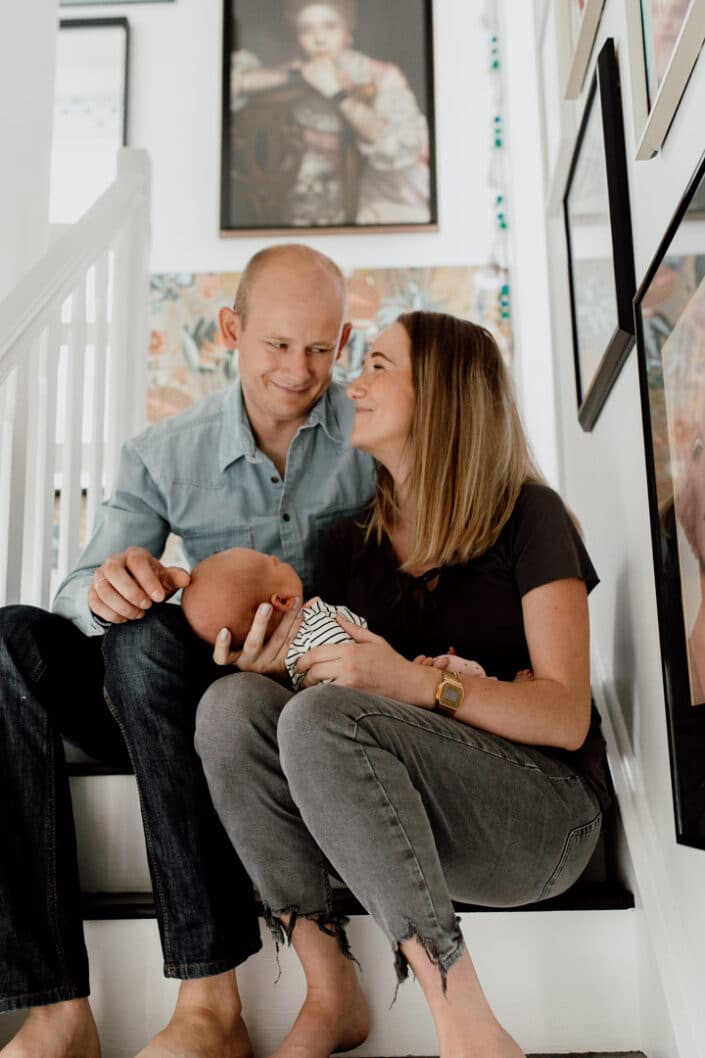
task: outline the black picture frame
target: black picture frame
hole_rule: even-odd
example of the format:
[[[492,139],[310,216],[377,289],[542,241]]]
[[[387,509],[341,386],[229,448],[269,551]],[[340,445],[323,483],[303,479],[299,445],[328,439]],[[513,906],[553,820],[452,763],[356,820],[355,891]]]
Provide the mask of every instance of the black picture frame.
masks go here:
[[[348,30],[348,45],[335,58],[337,83],[343,86],[331,97],[312,87],[300,71],[310,57],[296,19],[285,17],[285,0],[224,0],[222,86],[220,236],[419,231],[438,231],[435,148],[432,0],[357,0],[355,29]],[[390,154],[408,152],[409,164],[386,168],[374,166],[374,152],[355,129],[363,105],[373,110],[380,99],[385,106],[392,92],[398,92],[399,111],[411,131],[395,149],[389,141]],[[271,73],[276,84],[263,89],[252,69],[259,63],[260,70]],[[349,4],[344,0],[332,0],[329,5],[309,4],[311,8],[330,6],[341,20]],[[380,154],[385,150],[381,135],[376,142]]]
[[[619,72],[614,43],[611,37],[604,44],[598,57],[568,175],[563,201],[567,246],[574,361],[579,422],[585,431],[592,430],[634,343],[633,300],[636,284]]]
[[[703,155],[673,216],[652,263],[634,299],[634,304],[650,519],[676,834],[678,843],[705,850],[705,675],[705,640],[701,643],[700,591],[705,579],[701,571],[701,538],[705,543],[705,487],[700,500],[701,482],[705,482],[705,223],[702,205],[705,182],[705,159]]]

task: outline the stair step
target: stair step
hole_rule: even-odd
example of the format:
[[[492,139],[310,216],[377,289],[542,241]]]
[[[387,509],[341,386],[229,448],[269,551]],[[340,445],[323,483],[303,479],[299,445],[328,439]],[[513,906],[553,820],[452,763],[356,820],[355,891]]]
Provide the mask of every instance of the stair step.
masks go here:
[[[100,776],[75,776],[70,780],[76,824],[81,885],[85,893],[115,894],[115,907],[109,911],[94,902],[94,915],[99,919],[132,917],[129,907],[125,909],[126,894],[133,894],[135,908],[150,900],[151,884],[135,777],[128,774],[107,773]],[[561,896],[531,906],[533,910],[590,910],[625,909],[633,906],[633,896],[617,882],[585,879]],[[361,914],[365,911],[348,895],[349,902],[343,914]],[[136,917],[150,917],[152,913],[144,907]],[[466,905],[458,905],[459,910],[484,910]]]
[[[500,1020],[528,1052],[541,1056],[579,1052],[633,1054],[639,1035],[638,968],[638,910],[602,911],[568,911],[537,915],[508,912],[462,913],[459,920],[488,997]],[[162,977],[162,955],[154,919],[86,921],[85,930],[91,965],[92,1004],[101,1031],[104,1058],[131,1058],[168,1020],[177,995],[178,981]],[[437,1054],[437,1040],[418,985],[411,979],[400,987],[395,1003],[396,980],[389,943],[370,916],[354,916],[347,928],[351,947],[362,967],[361,983],[371,1006],[372,1030],[368,1041],[354,1053],[362,1058]],[[292,949],[280,950],[281,978],[272,940],[262,928],[263,950],[237,971],[247,1020],[257,1054],[271,1054],[294,1020],[305,993],[305,982]],[[0,1016],[0,1046],[10,1038],[18,1022],[18,1015]]]
[[[634,907],[633,895],[617,883],[578,883],[570,890],[558,897],[540,903],[502,909],[503,914],[518,914],[530,912],[569,911],[602,911],[627,910]],[[83,891],[83,919],[93,921],[147,919],[156,917],[153,896],[150,891],[109,892],[97,892]],[[365,916],[369,913],[358,900],[344,887],[333,887],[332,898],[335,912],[348,917]],[[496,914],[498,909],[456,902],[455,909],[460,914]]]

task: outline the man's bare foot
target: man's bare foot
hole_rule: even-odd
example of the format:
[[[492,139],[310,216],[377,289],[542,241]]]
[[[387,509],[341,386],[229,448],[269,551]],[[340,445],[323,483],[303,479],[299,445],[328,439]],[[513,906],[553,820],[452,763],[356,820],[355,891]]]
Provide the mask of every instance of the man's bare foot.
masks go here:
[[[137,1058],[252,1058],[252,1050],[248,1033],[244,1022],[240,1016],[229,1031],[224,1028],[220,1019],[212,1011],[192,1009],[188,1012],[176,1012],[167,1026],[140,1052]]]
[[[168,1025],[140,1052],[137,1058],[252,1058],[252,1050],[248,1033],[241,1012],[241,1004],[233,971],[211,977],[185,981],[181,983],[176,1009]]]
[[[100,1058],[101,1053],[98,1032],[88,1001],[83,998],[31,1009],[23,1025],[14,1037],[0,1052],[1,1058]]]
[[[273,1054],[271,1058],[328,1058],[334,1052],[351,1050],[364,1042],[369,1032],[369,1009],[363,992],[356,977],[353,984],[345,991],[335,994],[309,989],[304,1004],[289,1034]]]

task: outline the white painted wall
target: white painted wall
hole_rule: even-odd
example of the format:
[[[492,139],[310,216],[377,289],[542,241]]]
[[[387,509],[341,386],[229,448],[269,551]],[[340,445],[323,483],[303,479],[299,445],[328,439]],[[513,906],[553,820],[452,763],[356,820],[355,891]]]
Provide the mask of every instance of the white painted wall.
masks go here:
[[[652,921],[661,923],[651,942],[672,1017],[675,1013],[674,1042],[661,1005],[648,1001],[659,991],[652,980],[645,988],[642,1047],[652,1058],[705,1055],[705,1006],[702,1002],[702,969],[705,944],[705,852],[676,845],[675,838],[648,509],[636,351],[632,351],[592,433],[584,433],[577,422],[564,231],[561,217],[548,221],[547,235],[559,430],[562,441],[561,490],[581,520],[602,583],[591,599],[592,634],[598,681],[625,721],[626,755],[640,796],[631,807],[643,847],[633,850],[635,861],[655,876]],[[705,55],[701,55],[660,156],[636,163],[627,57],[626,4],[620,0],[606,0],[592,61],[608,35],[615,38],[621,71],[637,282],[641,281],[705,146]],[[578,108],[584,105],[589,75]]]
[[[54,80],[55,37],[54,24],[57,0],[24,0],[3,10],[3,28],[0,34],[0,238],[0,301],[46,249],[48,238],[49,168]]]

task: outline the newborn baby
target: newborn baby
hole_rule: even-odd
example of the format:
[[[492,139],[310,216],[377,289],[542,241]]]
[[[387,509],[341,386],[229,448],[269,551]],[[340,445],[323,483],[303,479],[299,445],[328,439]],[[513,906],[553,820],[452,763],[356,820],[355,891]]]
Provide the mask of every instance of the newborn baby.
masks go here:
[[[191,582],[182,592],[182,609],[191,627],[200,638],[214,645],[221,629],[227,628],[231,634],[231,649],[237,651],[242,647],[258,608],[265,600],[271,604],[272,610],[263,642],[269,639],[303,590],[302,583],[293,567],[282,562],[276,557],[245,548],[232,548],[210,556],[197,565],[191,574]],[[363,628],[367,628],[367,622],[344,606],[334,606],[314,596],[302,609],[300,625],[285,657],[285,665],[295,690],[302,690],[304,676],[296,671],[296,661],[312,647],[327,644],[353,643],[353,638],[336,622],[337,615]],[[475,676],[486,676],[485,671],[479,663],[449,654],[434,658],[418,657],[416,662]]]
[[[303,590],[302,583],[295,570],[275,557],[245,548],[233,548],[212,555],[197,565],[191,575],[191,582],[182,592],[182,606],[186,619],[199,637],[214,645],[221,628],[227,628],[232,635],[231,650],[241,649],[260,603],[267,601],[272,605],[272,611],[265,634],[266,643]],[[295,690],[302,689],[304,676],[295,670],[297,659],[316,645],[354,642],[335,619],[338,614],[349,621],[366,628],[366,621],[343,606],[333,606],[316,597],[304,605],[300,625],[286,655],[285,664]]]

